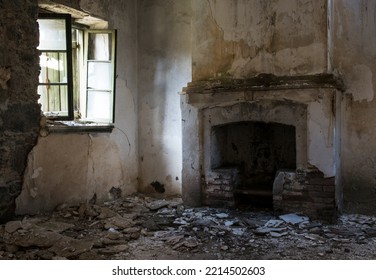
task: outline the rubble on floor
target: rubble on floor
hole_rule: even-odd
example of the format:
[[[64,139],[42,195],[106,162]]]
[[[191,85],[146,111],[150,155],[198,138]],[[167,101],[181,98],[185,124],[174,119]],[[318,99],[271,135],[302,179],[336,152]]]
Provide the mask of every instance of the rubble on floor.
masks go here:
[[[311,221],[307,217],[292,213],[276,216],[271,212],[260,211],[256,212],[204,207],[196,208],[186,207],[180,198],[159,199],[139,194],[98,205],[86,203],[75,206],[61,205],[50,215],[26,216],[0,226],[0,259],[145,259],[372,259],[376,258],[376,217],[360,215],[342,215],[336,224],[324,224],[318,221]]]

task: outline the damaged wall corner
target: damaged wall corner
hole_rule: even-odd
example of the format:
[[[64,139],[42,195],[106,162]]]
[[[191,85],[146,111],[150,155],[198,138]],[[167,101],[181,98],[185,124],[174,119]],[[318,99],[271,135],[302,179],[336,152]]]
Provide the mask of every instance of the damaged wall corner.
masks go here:
[[[1,176],[0,181],[0,221],[9,220],[15,213],[15,199],[21,192],[23,177],[27,155],[36,143],[39,128],[40,110],[38,103],[37,89],[39,69],[39,55],[36,48],[38,44],[38,27],[36,20],[38,8],[36,0],[27,0],[21,5],[14,1],[3,1],[0,7],[0,47],[2,51],[0,55],[0,167]]]

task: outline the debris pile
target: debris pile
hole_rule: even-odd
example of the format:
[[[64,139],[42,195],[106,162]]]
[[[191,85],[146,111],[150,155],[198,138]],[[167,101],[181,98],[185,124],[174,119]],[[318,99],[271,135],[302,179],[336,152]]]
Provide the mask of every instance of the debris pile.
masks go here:
[[[376,255],[376,217],[360,215],[342,215],[336,224],[325,224],[294,213],[277,216],[270,212],[247,212],[234,209],[225,209],[204,207],[196,208],[186,207],[180,198],[158,199],[138,194],[124,198],[119,198],[101,205],[86,203],[74,206],[60,205],[52,214],[29,217],[23,217],[0,226],[0,259],[180,259],[374,259]]]

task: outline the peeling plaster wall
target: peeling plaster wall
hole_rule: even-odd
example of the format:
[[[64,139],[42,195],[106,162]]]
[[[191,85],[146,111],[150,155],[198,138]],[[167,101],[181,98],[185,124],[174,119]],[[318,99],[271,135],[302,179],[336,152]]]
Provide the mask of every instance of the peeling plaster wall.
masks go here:
[[[376,214],[375,204],[376,200],[376,178],[375,174],[376,164],[376,127],[374,121],[376,117],[376,103],[375,99],[376,73],[376,2],[371,0],[364,0],[358,1],[345,0],[341,1],[333,1],[333,62],[334,70],[343,78],[346,88],[346,95],[343,101],[342,108],[343,112],[342,156],[343,191],[344,211],[348,212],[369,213]]]
[[[53,133],[45,137],[39,137],[38,143],[29,155],[23,191],[17,200],[17,213],[20,214],[51,210],[60,203],[75,203],[87,201],[92,198],[95,192],[99,201],[109,199],[109,190],[113,187],[121,188],[123,196],[137,190],[138,178],[138,149],[137,84],[137,10],[136,0],[128,1],[91,1],[81,0],[80,4],[82,9],[108,20],[110,29],[118,29],[117,45],[118,49],[117,58],[116,105],[115,127],[112,133],[69,133],[63,134]]]
[[[333,96],[326,94],[321,99],[317,99],[308,105],[308,123],[307,136],[308,156],[307,160],[309,165],[314,166],[324,173],[324,177],[331,177],[336,175],[335,151],[334,146],[334,113],[332,109],[334,105],[332,102],[334,102]]]
[[[267,0],[263,1],[253,0],[193,0],[192,40],[193,44],[193,80],[201,80],[215,77],[228,76],[235,78],[242,78],[252,76],[261,73],[272,73],[276,75],[292,75],[322,73],[326,72],[327,66],[327,9],[326,0],[315,1],[311,0]]]
[[[369,0],[316,1],[312,0],[138,0],[125,1],[59,0],[64,4],[69,4],[109,20],[109,28],[118,28],[116,127],[111,134],[52,134],[45,138],[40,137],[37,145],[29,156],[24,185],[24,191],[18,200],[18,212],[47,210],[60,201],[69,202],[91,198],[95,191],[100,199],[107,197],[111,185],[122,187],[123,194],[138,190],[151,191],[149,184],[153,181],[164,183],[168,193],[179,193],[181,189],[182,148],[180,99],[178,94],[187,82],[220,77],[245,78],[265,72],[277,75],[308,75],[332,71],[342,77],[347,90],[336,103],[342,117],[333,134],[332,110],[322,108],[333,108],[327,104],[322,107],[320,103],[334,100],[323,100],[310,104],[308,119],[309,132],[307,160],[330,177],[340,160],[345,212],[376,213],[376,177],[374,173],[376,166],[376,127],[372,122],[376,117],[375,91],[376,55],[376,2]],[[6,81],[9,61],[0,54],[0,92],[19,97],[19,111],[24,110],[23,105],[31,100],[35,103],[35,90],[25,91],[22,85]],[[333,151],[332,142],[341,144],[341,154],[337,156],[337,163],[320,161],[320,155]],[[3,116],[9,107],[10,99],[0,97],[0,111]],[[1,137],[10,143],[25,143],[14,138],[15,133],[5,134]],[[32,147],[35,136],[35,124],[27,141]],[[186,148],[192,158],[192,151],[199,148],[199,143]],[[331,18],[329,35],[327,31],[327,10]],[[19,172],[13,173],[15,182],[20,183]],[[196,109],[190,106],[185,114],[193,114]],[[3,153],[16,152],[15,148],[3,149]],[[56,189],[70,190],[59,194]],[[341,133],[335,142],[331,138]],[[36,116],[34,107],[31,115]],[[1,133],[6,131],[0,126]],[[6,46],[10,44],[4,40]]]
[[[17,209],[19,213],[36,213],[40,211],[48,211],[52,209],[57,205],[65,203],[82,202],[84,198],[90,199],[97,195],[97,199],[102,201],[111,199],[109,191],[112,187],[122,187],[124,184],[124,175],[122,172],[125,168],[115,137],[98,133],[81,135],[75,134],[52,134],[47,137],[40,138],[38,144],[29,155],[29,166],[25,175],[26,178],[21,195],[17,199]],[[64,147],[59,149],[55,147]]]
[[[225,0],[193,0],[192,39],[193,49],[192,53],[193,81],[219,77],[246,78],[262,73],[272,73],[276,75],[309,75],[317,73],[326,73],[328,66],[328,48],[327,1],[299,0],[269,0],[265,1]],[[310,103],[308,119],[308,162],[322,171],[327,177],[335,175],[335,163],[321,160],[328,153],[333,154],[334,120],[331,103],[333,99],[329,98]]]
[[[164,185],[167,193],[172,194],[181,193],[182,146],[181,141],[181,122],[180,99],[179,93],[182,89],[191,79],[191,24],[191,6],[190,1],[182,0],[141,0],[139,4],[138,55],[139,122],[140,148],[140,190],[155,192],[150,183],[157,181]]]

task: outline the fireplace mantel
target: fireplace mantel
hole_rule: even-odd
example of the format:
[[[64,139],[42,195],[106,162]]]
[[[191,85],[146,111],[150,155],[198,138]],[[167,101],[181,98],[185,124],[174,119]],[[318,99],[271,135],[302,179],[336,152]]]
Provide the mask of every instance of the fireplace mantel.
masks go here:
[[[330,74],[324,74],[300,76],[275,76],[271,74],[261,74],[248,79],[237,79],[223,78],[204,81],[193,81],[184,88],[181,97],[183,137],[183,184],[182,189],[184,201],[188,204],[199,206],[203,204],[212,205],[214,201],[221,201],[209,197],[223,194],[223,200],[230,199],[223,205],[231,205],[231,194],[235,180],[229,178],[223,181],[221,177],[232,176],[237,172],[229,170],[222,172],[213,169],[210,155],[213,143],[212,136],[213,129],[218,126],[240,123],[260,122],[265,123],[277,123],[294,127],[296,140],[296,170],[283,173],[276,172],[276,189],[281,189],[280,184],[288,186],[288,178],[301,178],[292,182],[290,188],[297,187],[296,195],[303,198],[296,202],[294,197],[288,196],[289,191],[273,195],[273,199],[283,200],[274,204],[283,210],[303,209],[302,211],[313,216],[331,215],[327,213],[335,212],[335,181],[339,168],[335,161],[339,156],[339,140],[335,138],[340,127],[340,119],[338,107],[343,85],[340,79]],[[305,180],[301,174],[306,174],[306,178],[314,177],[318,183],[314,186],[310,185],[311,179]],[[309,204],[308,208],[300,207]],[[327,190],[324,195],[323,189]],[[307,195],[308,190],[312,191]]]
[[[232,99],[235,99],[243,95],[245,99],[252,97],[253,92],[277,91],[281,90],[324,89],[336,89],[341,91],[345,88],[341,79],[331,74],[322,74],[298,76],[276,76],[272,74],[260,74],[251,78],[241,79],[233,79],[227,77],[207,80],[195,81],[188,83],[187,87],[183,88],[183,95],[187,97],[186,102],[192,104],[198,104],[206,98],[209,100],[214,98],[221,98],[217,95],[232,95]]]

